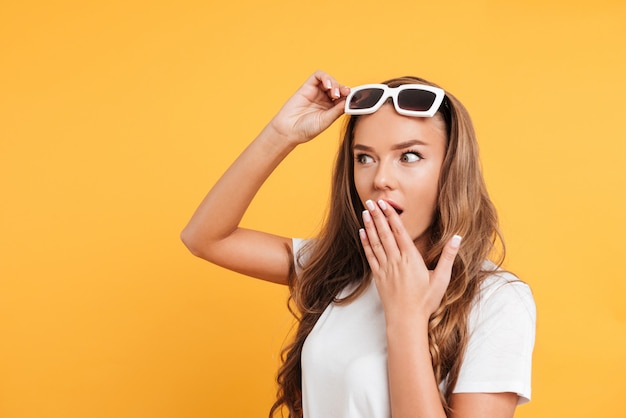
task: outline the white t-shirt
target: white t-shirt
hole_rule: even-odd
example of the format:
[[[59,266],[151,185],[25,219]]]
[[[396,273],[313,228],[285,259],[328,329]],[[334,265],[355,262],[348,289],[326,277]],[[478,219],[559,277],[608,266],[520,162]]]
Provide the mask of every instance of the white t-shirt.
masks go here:
[[[348,304],[330,304],[321,316],[306,340],[302,350],[302,385],[304,418],[382,418],[391,417],[387,373],[387,346],[384,313],[375,284],[373,280],[364,292]],[[492,393],[513,392],[518,394],[520,404],[531,400],[531,361],[534,344],[536,314],[534,301],[529,287],[509,273],[495,271],[484,283],[470,313],[468,345],[454,393],[488,392]],[[303,240],[294,239],[294,255],[302,246]],[[354,287],[340,291],[340,298],[350,295]]]

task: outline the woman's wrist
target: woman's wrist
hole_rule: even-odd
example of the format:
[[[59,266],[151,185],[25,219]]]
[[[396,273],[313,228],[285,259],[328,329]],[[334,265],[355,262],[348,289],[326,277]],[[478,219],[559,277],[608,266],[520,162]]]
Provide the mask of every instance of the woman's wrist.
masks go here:
[[[289,135],[284,133],[277,129],[273,121],[272,121],[262,130],[257,139],[262,141],[266,143],[271,147],[275,149],[281,153],[287,154],[297,147],[296,146],[300,144],[299,143],[290,138]]]
[[[386,318],[386,331],[388,339],[403,338],[409,335],[413,336],[420,335],[428,336],[428,331],[429,317],[422,314],[403,315],[398,315]]]

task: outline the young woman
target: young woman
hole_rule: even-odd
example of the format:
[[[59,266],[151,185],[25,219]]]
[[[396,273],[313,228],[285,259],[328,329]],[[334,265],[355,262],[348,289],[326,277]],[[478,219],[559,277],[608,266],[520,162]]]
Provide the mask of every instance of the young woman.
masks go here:
[[[212,188],[181,235],[191,253],[236,272],[289,286],[299,322],[294,342],[285,350],[284,363],[278,374],[278,398],[269,416],[285,408],[291,417],[319,418],[490,417],[513,417],[516,406],[530,400],[530,371],[535,328],[535,307],[529,287],[488,260],[499,237],[496,213],[486,191],[479,164],[477,143],[469,115],[457,98],[420,78],[406,77],[350,89],[321,71],[310,77]],[[309,141],[328,127],[345,112],[350,114],[334,171],[330,213],[318,238],[304,242],[238,227],[253,197],[274,169],[298,145]]]

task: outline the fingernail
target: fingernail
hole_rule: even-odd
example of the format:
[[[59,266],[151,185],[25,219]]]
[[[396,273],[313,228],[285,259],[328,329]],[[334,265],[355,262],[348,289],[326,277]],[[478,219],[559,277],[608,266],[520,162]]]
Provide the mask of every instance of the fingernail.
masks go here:
[[[338,97],[336,98],[340,97],[340,93],[339,88],[335,88],[333,93],[334,97]]]
[[[367,238],[365,230],[362,228],[360,229],[359,230],[359,235],[361,239],[365,239]]]
[[[331,89],[332,88],[332,84],[330,80],[326,80],[325,83],[325,85],[327,89]]]
[[[364,210],[362,214],[363,220],[366,222],[370,222],[371,220],[371,216],[368,210]]]
[[[373,201],[371,200],[367,200],[365,203],[368,209],[372,211],[375,209],[375,205]]]
[[[462,237],[458,235],[454,235],[451,240],[451,244],[452,248],[456,248],[455,249],[460,247],[460,242],[461,244]]]
[[[378,201],[378,204],[382,210],[386,210],[387,209],[387,205],[385,201],[381,199],[381,200]]]

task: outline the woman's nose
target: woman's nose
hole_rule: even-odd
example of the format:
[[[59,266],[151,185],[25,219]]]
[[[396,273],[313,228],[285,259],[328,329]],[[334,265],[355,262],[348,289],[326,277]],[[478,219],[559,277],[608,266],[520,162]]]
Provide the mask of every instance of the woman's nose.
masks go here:
[[[392,164],[380,162],[377,168],[374,180],[374,188],[379,190],[392,189],[396,187],[396,175],[393,169]]]

